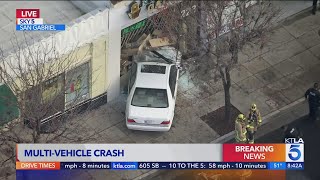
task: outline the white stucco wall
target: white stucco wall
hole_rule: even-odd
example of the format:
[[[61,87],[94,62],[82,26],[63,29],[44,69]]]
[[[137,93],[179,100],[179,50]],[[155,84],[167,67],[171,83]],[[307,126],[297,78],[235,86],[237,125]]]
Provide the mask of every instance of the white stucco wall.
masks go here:
[[[108,57],[109,60],[107,66],[108,71],[107,75],[109,83],[109,86],[107,92],[108,97],[108,101],[111,101],[117,98],[120,94],[120,63],[121,43],[121,31],[110,31],[109,34],[109,39],[108,48],[109,52]]]

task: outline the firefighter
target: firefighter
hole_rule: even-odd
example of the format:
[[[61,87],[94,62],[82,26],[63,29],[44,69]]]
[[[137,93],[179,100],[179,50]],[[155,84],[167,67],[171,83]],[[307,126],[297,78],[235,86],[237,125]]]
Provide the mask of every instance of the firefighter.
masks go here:
[[[247,141],[247,137],[246,124],[247,126],[246,122],[246,119],[244,115],[245,114],[239,114],[235,122],[235,139],[237,143],[246,143]]]
[[[254,127],[254,131],[257,131],[257,128],[261,126],[262,120],[260,112],[257,108],[256,104],[253,103],[251,106],[250,110],[248,114],[248,121],[252,123]]]
[[[320,96],[319,87],[318,83],[314,83],[314,84],[313,88],[309,88],[305,93],[305,97],[308,101],[309,105],[309,116],[312,120],[316,120],[317,110],[319,106],[320,102]]]
[[[256,104],[252,104],[248,115],[247,131],[248,133],[248,142],[249,144],[253,144],[254,142],[254,136],[259,126],[260,128],[262,121],[261,115],[258,109],[257,108]]]

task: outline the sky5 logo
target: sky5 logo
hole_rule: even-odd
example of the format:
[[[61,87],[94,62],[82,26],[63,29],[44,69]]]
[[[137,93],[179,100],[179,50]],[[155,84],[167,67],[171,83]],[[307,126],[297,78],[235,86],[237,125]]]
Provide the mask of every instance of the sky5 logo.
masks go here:
[[[304,144],[286,144],[286,162],[304,162]]]
[[[20,20],[20,24],[35,24],[35,19],[18,19]]]

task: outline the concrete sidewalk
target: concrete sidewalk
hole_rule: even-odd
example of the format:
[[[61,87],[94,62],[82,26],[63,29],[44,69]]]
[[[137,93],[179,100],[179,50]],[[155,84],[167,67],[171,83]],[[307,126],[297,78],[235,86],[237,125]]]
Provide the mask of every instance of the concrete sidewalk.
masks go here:
[[[310,87],[316,81],[320,81],[320,37],[318,33],[320,26],[320,13],[314,16],[307,12],[298,15],[286,21],[273,32],[270,36],[271,40],[264,49],[258,50],[258,46],[247,46],[240,55],[240,64],[236,69],[232,70],[231,76],[233,81],[231,90],[232,100],[232,104],[242,112],[246,114],[251,103],[255,102],[266,119],[274,119],[287,111],[291,112],[290,108],[299,104],[301,110],[306,111],[306,105],[302,104],[302,98],[306,89]],[[213,129],[200,119],[200,117],[221,107],[224,106],[224,96],[221,82],[208,82],[206,86],[209,86],[209,91],[204,91],[193,83],[186,73],[179,79],[179,85],[175,119],[172,128],[169,132],[151,132],[131,131],[126,128],[124,115],[126,98],[124,94],[116,101],[109,103],[92,113],[88,119],[88,124],[98,129],[104,129],[99,138],[95,143],[210,143],[219,138],[221,143],[223,138]],[[104,177],[115,179],[140,179],[156,171],[144,170],[140,171],[88,171],[94,179],[100,179]],[[260,129],[270,129],[271,126],[280,126],[274,121],[270,120],[270,124],[263,127]]]

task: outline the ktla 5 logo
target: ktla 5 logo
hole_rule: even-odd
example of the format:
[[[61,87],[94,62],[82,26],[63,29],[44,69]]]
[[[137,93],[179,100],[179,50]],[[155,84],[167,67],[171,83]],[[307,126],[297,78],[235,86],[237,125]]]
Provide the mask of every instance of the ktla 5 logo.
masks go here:
[[[286,162],[304,162],[304,144],[286,144]]]

